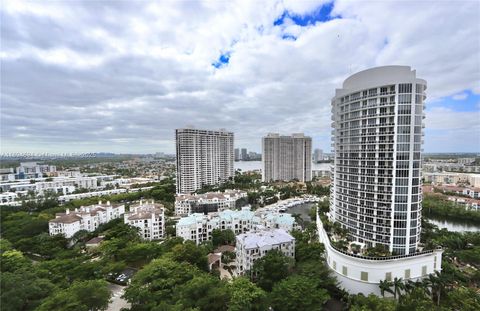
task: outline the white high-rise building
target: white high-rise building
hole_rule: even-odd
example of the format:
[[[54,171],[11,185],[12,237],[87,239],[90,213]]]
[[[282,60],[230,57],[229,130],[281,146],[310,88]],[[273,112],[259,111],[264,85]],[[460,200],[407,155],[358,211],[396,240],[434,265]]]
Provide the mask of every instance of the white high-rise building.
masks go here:
[[[311,137],[307,137],[302,133],[289,136],[282,136],[276,133],[271,133],[262,139],[262,147],[263,155],[262,160],[263,164],[262,181],[266,182],[270,181],[283,180],[287,181],[297,179],[303,182],[311,180],[311,164],[312,144]]]
[[[417,78],[415,71],[405,66],[385,66],[362,71],[346,79],[342,89],[336,89],[336,95],[332,101],[333,124],[334,130],[333,143],[335,156],[331,208],[333,220],[340,223],[349,230],[351,237],[356,241],[370,245],[383,244],[396,254],[407,254],[415,252],[420,239],[421,221],[421,147],[423,140],[423,114],[426,84],[425,80]]]
[[[241,151],[241,160],[244,161],[248,160],[248,153],[246,148],[242,148]]]
[[[208,130],[186,129],[176,129],[176,153],[177,175],[176,179],[177,185],[177,193],[191,193],[201,188],[206,185],[214,185],[225,181],[234,176],[234,133],[223,130]]]
[[[416,77],[416,71],[406,66],[386,66],[369,69],[355,74],[345,80],[341,89],[337,89],[335,96],[332,100],[332,114],[334,164],[330,203],[330,218],[346,229],[351,240],[367,247],[382,245],[392,252],[392,256],[380,257],[371,257],[355,254],[337,249],[330,241],[321,221],[317,216],[320,241],[325,244],[327,263],[336,274],[342,285],[351,293],[380,294],[378,286],[379,281],[397,278],[417,280],[441,269],[442,249],[426,250],[418,246],[420,241],[422,200],[421,179],[424,107],[426,81]]]

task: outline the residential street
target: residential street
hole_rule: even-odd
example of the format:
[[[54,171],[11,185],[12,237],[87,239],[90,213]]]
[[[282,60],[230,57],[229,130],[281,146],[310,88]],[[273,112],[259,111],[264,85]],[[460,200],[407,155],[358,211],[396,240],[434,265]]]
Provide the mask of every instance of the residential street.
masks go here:
[[[130,305],[127,301],[120,297],[123,295],[126,286],[123,286],[115,284],[109,284],[109,286],[108,286],[112,293],[111,302],[107,310],[108,311],[118,311],[122,309],[120,308],[128,308],[131,306]]]

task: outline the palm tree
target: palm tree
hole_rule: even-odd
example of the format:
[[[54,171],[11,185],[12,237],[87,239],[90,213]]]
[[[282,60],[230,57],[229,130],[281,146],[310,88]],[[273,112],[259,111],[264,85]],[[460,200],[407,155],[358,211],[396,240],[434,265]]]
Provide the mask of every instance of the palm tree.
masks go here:
[[[379,284],[379,286],[381,293],[382,297],[384,297],[386,292],[393,294],[395,294],[394,293],[391,288],[393,284],[391,281],[385,280],[381,280]]]
[[[407,293],[411,293],[414,289],[418,287],[419,283],[420,282],[415,282],[411,280],[407,280],[404,285],[405,287],[405,292]]]
[[[432,284],[432,296],[435,291],[437,300],[436,301],[437,306],[441,305],[440,304],[441,294],[446,288],[451,286],[451,279],[445,274],[440,273],[439,271],[435,271],[435,275],[429,275],[429,280]]]
[[[431,291],[432,301],[434,298],[435,295],[436,297],[436,304],[439,305],[440,303],[441,293],[442,289],[444,286],[444,280],[438,276],[441,275],[436,273],[435,275],[431,273],[428,277],[428,281],[430,285]]]
[[[429,278],[424,278],[423,280],[422,278],[421,285],[422,289],[430,296],[431,296],[431,284]]]
[[[400,298],[401,292],[401,290],[405,288],[402,278],[399,278],[395,277],[393,281],[394,293],[394,298],[397,299],[397,293]]]

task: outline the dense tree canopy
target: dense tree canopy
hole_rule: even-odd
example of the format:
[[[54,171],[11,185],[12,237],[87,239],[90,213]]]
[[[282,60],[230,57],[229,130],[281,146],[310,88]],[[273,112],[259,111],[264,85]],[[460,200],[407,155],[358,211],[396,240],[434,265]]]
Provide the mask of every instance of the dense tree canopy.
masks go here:
[[[271,300],[274,310],[284,311],[293,310],[323,310],[323,304],[330,298],[327,290],[318,287],[316,281],[306,276],[291,276],[274,285],[271,295]]]
[[[267,291],[271,291],[275,283],[277,283],[291,274],[293,266],[293,260],[290,258],[285,256],[281,251],[277,250],[272,250],[267,252],[265,256],[255,261],[251,273],[253,278],[260,287]]]
[[[248,279],[244,277],[238,277],[231,282],[227,285],[230,293],[230,301],[228,307],[228,311],[260,311],[266,309],[267,299],[265,291],[258,287]]]
[[[90,280],[92,281],[75,282],[67,289],[57,291],[55,294],[49,297],[39,306],[38,311],[89,311],[106,310],[111,297],[111,293],[107,286],[107,282],[102,280]]]
[[[215,248],[222,245],[234,245],[235,243],[235,234],[231,229],[223,230],[218,229],[214,229],[211,234],[212,236],[212,243],[214,248]]]

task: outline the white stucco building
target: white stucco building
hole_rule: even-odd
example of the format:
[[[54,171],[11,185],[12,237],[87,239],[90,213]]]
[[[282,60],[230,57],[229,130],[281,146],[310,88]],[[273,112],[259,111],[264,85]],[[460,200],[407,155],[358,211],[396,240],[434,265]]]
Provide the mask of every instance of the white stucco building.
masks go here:
[[[145,240],[156,240],[164,238],[165,234],[165,225],[164,206],[161,204],[156,204],[153,200],[150,202],[146,202],[142,201],[138,204],[130,207],[130,211],[124,214],[124,222],[129,225],[139,228],[139,235]]]
[[[71,238],[75,233],[81,230],[94,231],[99,225],[120,217],[125,213],[125,205],[113,205],[108,201],[104,204],[100,201],[98,204],[77,208],[71,212],[68,208],[65,213],[57,213],[55,218],[49,221],[49,231],[50,235],[62,234],[67,238]]]
[[[1,193],[0,194],[0,204],[5,203],[9,203],[13,202],[17,199],[18,195],[14,192],[3,192]]]
[[[294,218],[289,214],[283,214],[276,211],[269,211],[255,212],[250,210],[250,207],[244,207],[240,210],[226,210],[216,213],[212,213],[206,214],[194,213],[180,219],[176,226],[176,235],[186,240],[190,240],[194,241],[198,244],[205,241],[211,240],[211,234],[214,229],[224,230],[231,229],[236,235],[253,230],[267,228],[276,229],[280,228],[286,231],[290,231],[294,229],[298,228]]]
[[[264,256],[269,250],[279,250],[286,256],[293,258],[295,257],[295,239],[283,229],[269,229],[265,230],[254,231],[238,235],[236,238],[236,257],[235,261],[236,267],[236,275],[242,275],[251,270],[255,261],[256,260]]]
[[[334,165],[331,206],[330,210],[333,221],[338,222],[349,231],[350,237],[355,241],[371,246],[378,244],[386,245],[389,250],[398,254],[407,254],[415,252],[420,239],[421,223],[421,172],[424,108],[426,81],[416,77],[416,72],[407,66],[384,66],[361,71],[347,78],[332,100],[332,113]]]
[[[4,183],[0,184],[1,189],[5,191],[11,190],[16,191],[25,191],[23,192],[32,191],[38,195],[44,194],[47,191],[68,195],[77,189],[86,189],[93,190],[97,189],[97,177],[73,177],[69,178],[63,177],[52,177],[51,180],[44,178],[38,178],[33,181],[35,182],[25,181],[18,181],[11,183]]]
[[[334,155],[333,182],[331,189],[330,210],[329,216],[331,221],[339,223],[347,231],[350,239],[367,247],[384,245],[394,256],[373,259],[361,257],[334,249],[330,244],[320,222],[319,227],[320,240],[326,245],[327,263],[345,282],[341,281],[349,292],[378,293],[378,284],[381,280],[399,277],[406,279],[416,279],[441,269],[441,250],[423,252],[419,247],[421,228],[422,190],[421,179],[424,107],[426,81],[417,77],[415,71],[406,66],[383,66],[362,71],[347,78],[332,100],[333,151]]]
[[[379,295],[381,294],[379,286],[380,281],[388,280],[391,281],[395,278],[399,278],[415,281],[423,278],[436,271],[441,271],[441,263],[443,250],[439,249],[419,252],[407,255],[401,255],[386,257],[370,257],[354,254],[337,249],[332,246],[328,237],[319,218],[317,217],[319,240],[324,244],[327,264],[334,273],[342,288],[353,294],[361,293],[365,295],[374,294]]]
[[[215,185],[225,181],[234,176],[234,133],[223,130],[202,130],[185,128],[183,129],[176,129],[176,189],[177,193],[191,193],[207,185]]]
[[[445,185],[451,184],[455,185],[462,184],[467,184],[473,187],[480,188],[480,174],[467,173],[447,172],[436,172],[432,173],[428,172],[424,172],[423,176],[426,182],[430,182],[434,184],[447,184]]]
[[[281,180],[287,181],[295,179],[304,182],[311,180],[312,146],[312,142],[311,137],[307,137],[303,133],[293,134],[290,136],[283,136],[276,133],[271,133],[262,138],[262,162],[263,166],[262,175],[262,181],[267,182]]]
[[[203,214],[199,213],[194,213],[180,219],[176,226],[176,235],[186,240],[190,240],[194,241],[198,244],[205,241],[211,240],[211,234],[214,229],[224,230],[229,229],[233,231],[236,234],[242,233],[251,230],[260,224],[260,218],[256,216],[254,212],[248,207],[245,207],[238,211],[226,210],[216,213]]]
[[[180,194],[176,196],[175,205],[175,214],[180,216],[187,215],[191,213],[205,213],[221,211],[227,209],[233,209],[238,208],[236,204],[239,199],[247,197],[247,192],[238,190],[226,190],[223,192],[210,192],[203,194]]]

